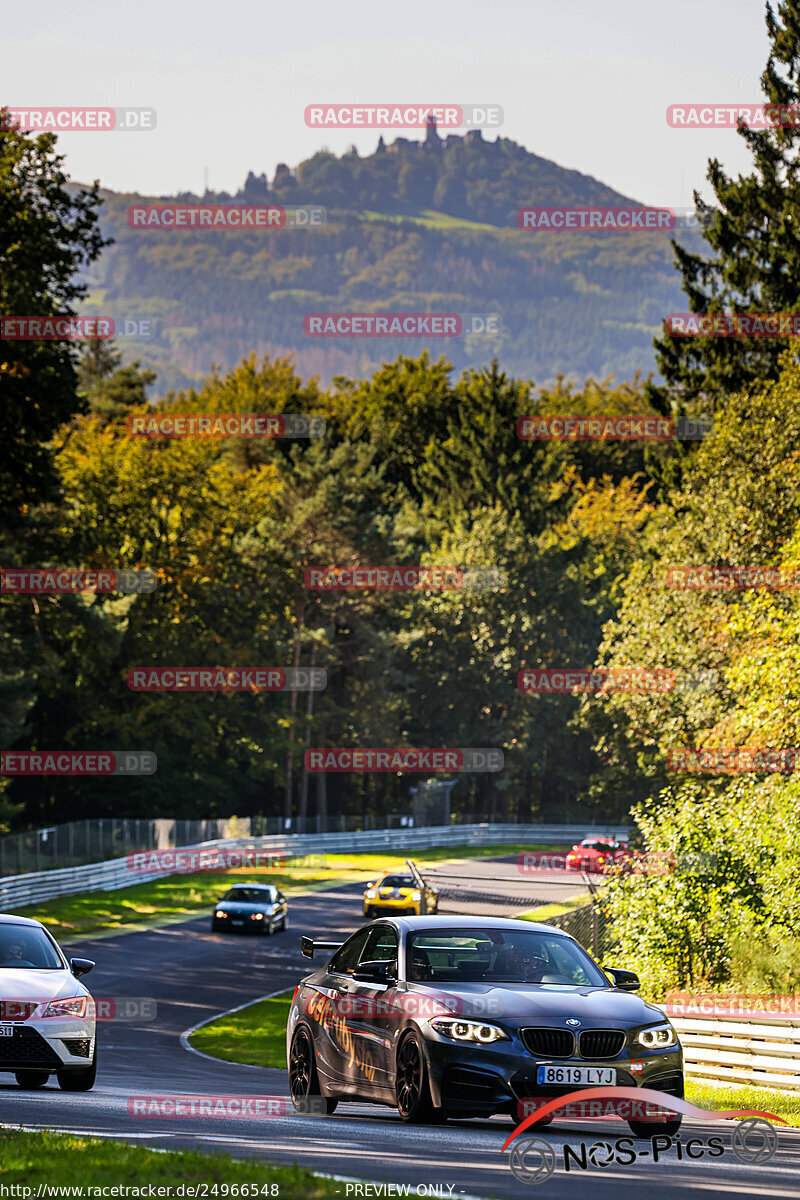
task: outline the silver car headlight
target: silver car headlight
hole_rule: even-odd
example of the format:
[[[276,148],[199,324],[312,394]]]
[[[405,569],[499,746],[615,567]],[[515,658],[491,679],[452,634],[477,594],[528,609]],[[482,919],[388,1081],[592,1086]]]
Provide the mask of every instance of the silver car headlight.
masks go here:
[[[652,1027],[639,1031],[634,1040],[639,1044],[648,1048],[668,1048],[676,1045],[678,1041],[677,1033],[672,1026],[662,1026]]]
[[[372,899],[376,897],[377,893],[375,889],[368,889],[365,894],[366,898]]]
[[[502,1039],[508,1040],[508,1036],[503,1030],[496,1026],[484,1023],[456,1020],[445,1018],[435,1018],[430,1021],[431,1027],[444,1036],[463,1042],[489,1044]]]
[[[43,1018],[52,1017],[84,1018],[86,1011],[86,997],[78,997],[70,999],[58,1000],[49,1003],[42,1014]]]

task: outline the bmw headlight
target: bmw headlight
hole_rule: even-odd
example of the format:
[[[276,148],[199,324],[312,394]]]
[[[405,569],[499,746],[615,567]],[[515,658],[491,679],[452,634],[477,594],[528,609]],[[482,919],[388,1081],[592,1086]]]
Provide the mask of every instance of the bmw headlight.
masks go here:
[[[672,1026],[666,1026],[662,1025],[641,1030],[636,1036],[634,1040],[641,1045],[647,1048],[668,1048],[676,1045],[678,1040],[676,1032]]]
[[[73,999],[57,1000],[49,1003],[43,1013],[43,1017],[62,1017],[80,1018],[84,1017],[86,1010],[86,997],[78,997]]]
[[[264,914],[259,912],[251,914],[251,919],[256,920],[264,920]]]
[[[463,1042],[489,1044],[502,1039],[508,1040],[508,1035],[501,1029],[493,1025],[476,1022],[455,1020],[446,1018],[435,1018],[430,1021],[431,1027],[444,1036]]]
[[[215,916],[219,918],[220,917],[226,917],[227,915],[226,911],[217,909],[215,913]]]

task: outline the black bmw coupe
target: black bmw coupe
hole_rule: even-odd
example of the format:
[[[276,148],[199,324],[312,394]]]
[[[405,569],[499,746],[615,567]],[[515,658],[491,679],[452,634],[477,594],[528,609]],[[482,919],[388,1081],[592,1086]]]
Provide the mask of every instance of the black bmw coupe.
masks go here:
[[[395,1106],[404,1122],[429,1122],[506,1113],[517,1122],[522,1117],[521,1103],[533,1097],[542,1102],[582,1088],[637,1085],[682,1098],[684,1085],[682,1053],[675,1030],[663,1012],[632,994],[640,985],[632,971],[601,969],[573,937],[551,926],[509,919],[411,916],[372,921],[342,944],[301,939],[305,956],[326,950],[327,965],[305,977],[295,990],[287,1024],[287,1053],[292,1101],[297,1111],[333,1112],[340,1100],[367,1101]],[[628,1121],[635,1135],[678,1131],[680,1115],[665,1122]]]

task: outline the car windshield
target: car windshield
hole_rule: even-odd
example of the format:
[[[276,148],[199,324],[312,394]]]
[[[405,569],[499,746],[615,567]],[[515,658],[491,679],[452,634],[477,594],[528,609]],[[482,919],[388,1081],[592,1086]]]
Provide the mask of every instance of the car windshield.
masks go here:
[[[382,887],[401,888],[414,887],[415,885],[412,876],[394,875],[387,875],[380,881],[378,886]]]
[[[523,930],[489,929],[445,929],[415,932],[409,935],[407,955],[409,980],[442,982],[529,983],[561,985],[609,987],[609,982],[589,957],[576,943],[560,935]]]
[[[20,925],[2,923],[0,927],[0,968],[35,969],[66,969],[49,939],[42,929]]]
[[[245,887],[237,887],[229,890],[224,899],[228,901],[237,901],[247,903],[269,903],[271,899],[271,894],[269,890],[265,888]]]
[[[580,845],[580,849],[588,849],[600,851],[608,851],[612,848],[609,843],[600,842],[592,840],[585,840]]]

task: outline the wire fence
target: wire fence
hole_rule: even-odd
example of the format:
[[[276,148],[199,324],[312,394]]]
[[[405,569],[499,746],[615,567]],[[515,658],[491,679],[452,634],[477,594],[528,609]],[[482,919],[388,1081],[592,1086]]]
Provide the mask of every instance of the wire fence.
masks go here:
[[[316,817],[301,823],[296,818],[288,829],[283,818],[262,816],[196,819],[147,818],[98,818],[72,822],[0,837],[0,878],[11,876],[114,860],[137,850],[172,849],[237,838],[353,834],[393,825],[399,835],[424,828],[404,818],[401,826],[384,818],[374,819],[342,815],[324,822]],[[626,827],[609,826],[602,829],[610,836],[625,836]],[[577,824],[574,828],[575,841],[589,827]],[[515,841],[513,831],[520,827],[509,823],[509,840]],[[601,828],[595,827],[591,831],[600,836]],[[457,828],[457,823],[452,821],[450,828]]]

